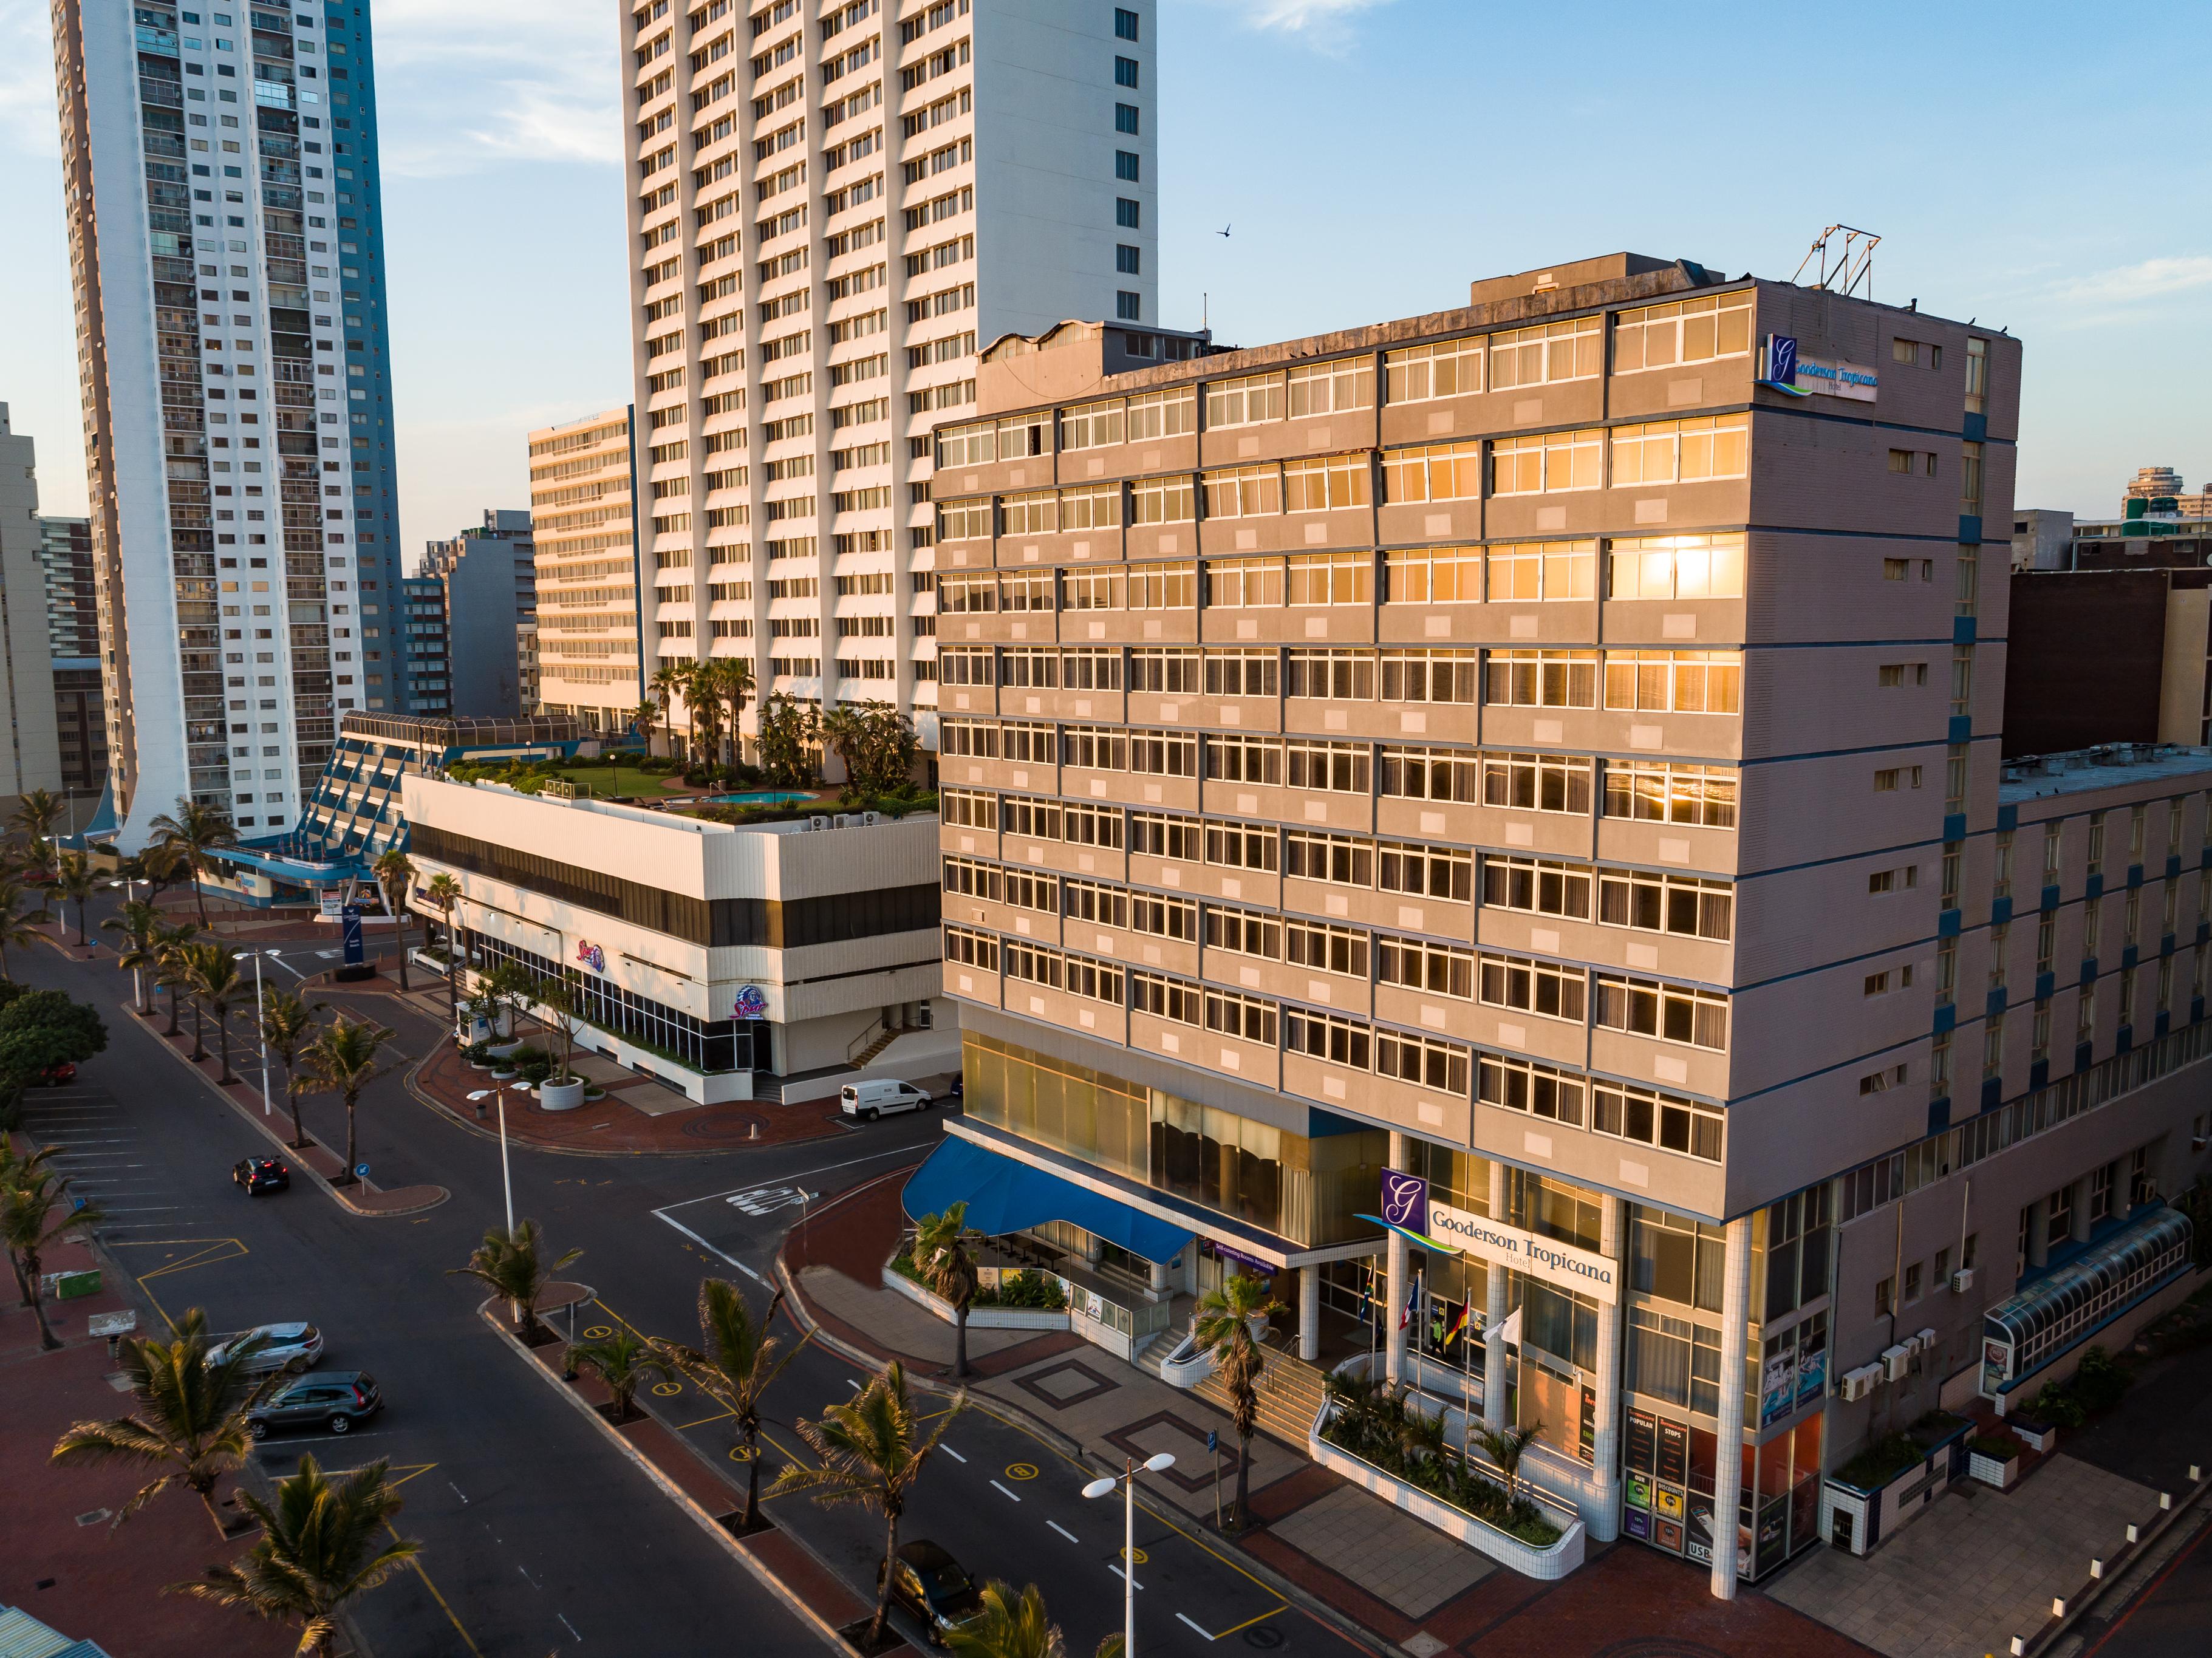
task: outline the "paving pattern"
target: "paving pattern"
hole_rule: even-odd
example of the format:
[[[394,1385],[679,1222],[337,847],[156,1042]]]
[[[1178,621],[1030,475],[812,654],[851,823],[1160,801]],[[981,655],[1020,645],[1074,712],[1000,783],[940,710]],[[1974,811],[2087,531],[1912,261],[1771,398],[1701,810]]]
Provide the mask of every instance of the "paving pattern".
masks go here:
[[[1273,1524],[1275,1537],[1329,1564],[1411,1618],[1419,1619],[1498,1569],[1491,1560],[1441,1533],[1382,1505],[1358,1487],[1344,1485]]]

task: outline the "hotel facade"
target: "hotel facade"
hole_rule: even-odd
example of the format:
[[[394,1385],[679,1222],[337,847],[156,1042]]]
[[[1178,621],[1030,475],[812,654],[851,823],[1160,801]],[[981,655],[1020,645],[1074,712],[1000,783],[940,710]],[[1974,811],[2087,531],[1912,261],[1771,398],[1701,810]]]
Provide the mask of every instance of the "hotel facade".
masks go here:
[[[966,1032],[964,1140],[1180,1229],[1193,1242],[1164,1262],[1080,1240],[1085,1261],[1159,1297],[1206,1291],[1235,1269],[1269,1272],[1304,1361],[1383,1346],[1389,1373],[1498,1423],[1541,1424],[1532,1477],[1589,1526],[1712,1564],[1717,1594],[1819,1541],[1873,1542],[1835,1471],[1867,1442],[1943,1406],[2014,1408],[2117,1321],[2147,1317],[2186,1268],[2190,1223],[2166,1202],[2202,1172],[2212,754],[2167,747],[2004,766],[2000,728],[2021,347],[2002,334],[1832,293],[1625,254],[1474,283],[1464,308],[1177,363],[1133,361],[1110,322],[995,343],[978,367],[979,417],[939,426],[936,458],[945,983]]]

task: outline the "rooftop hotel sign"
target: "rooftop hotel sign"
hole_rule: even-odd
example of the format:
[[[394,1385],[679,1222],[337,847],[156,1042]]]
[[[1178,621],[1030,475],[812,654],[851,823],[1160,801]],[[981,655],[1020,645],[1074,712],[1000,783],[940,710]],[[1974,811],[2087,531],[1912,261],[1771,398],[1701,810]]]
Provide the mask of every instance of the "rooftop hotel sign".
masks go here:
[[[1878,400],[1879,374],[1875,369],[1843,361],[1832,361],[1802,356],[1795,337],[1770,333],[1763,347],[1759,384],[1798,397],[1825,395],[1849,400],[1871,403]]]
[[[1430,1195],[1427,1181],[1419,1176],[1386,1169],[1382,1176],[1382,1215],[1369,1217],[1422,1247],[1446,1253],[1463,1253],[1522,1272],[1549,1284],[1610,1303],[1619,1300],[1620,1262],[1437,1201]]]

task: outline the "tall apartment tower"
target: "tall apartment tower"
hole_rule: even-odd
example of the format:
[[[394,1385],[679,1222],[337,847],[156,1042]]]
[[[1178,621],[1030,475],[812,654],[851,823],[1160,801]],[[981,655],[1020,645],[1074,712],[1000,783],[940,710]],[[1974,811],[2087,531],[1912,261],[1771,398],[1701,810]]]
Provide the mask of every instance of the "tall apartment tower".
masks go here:
[[[34,445],[30,436],[13,433],[7,404],[0,403],[0,798],[18,796],[33,788],[58,789],[64,785],[58,750],[52,654],[49,635],[46,530],[39,513]]]
[[[391,613],[399,577],[368,3],[208,11],[57,1],[53,20],[114,807],[122,847],[143,844],[150,819],[187,799],[228,811],[249,840],[289,829],[327,757],[343,712],[397,708]]]
[[[1019,1164],[1069,1187],[1034,1242],[1071,1254],[1124,1335],[1168,1332],[1225,1272],[1266,1272],[1306,1361],[1385,1351],[1389,1376],[1540,1433],[1522,1468],[1557,1517],[1711,1564],[1718,1594],[1823,1541],[1862,1551],[1898,1517],[1878,1492],[1894,1476],[1948,1479],[1973,1403],[2007,1412],[2186,1292],[2208,1167],[2206,961],[2212,954],[2212,750],[2141,744],[2008,765],[2001,760],[2021,345],[1994,331],[1820,290],[1619,254],[1475,283],[1465,307],[1176,364],[1130,364],[1109,322],[998,342],[983,356],[975,416],[939,428],[937,474],[945,973],[964,1033],[965,1111],[905,1195],[910,1212],[938,1211]]]
[[[639,623],[641,606],[633,492],[634,468],[628,408],[618,408],[527,434],[539,624],[537,691],[545,713],[573,715],[588,732],[622,732],[647,695],[650,651],[641,655]]]
[[[443,593],[444,649],[452,713],[462,718],[515,718],[532,710],[522,702],[519,625],[535,623],[538,601],[531,514],[526,511],[487,508],[482,524],[448,539],[428,543],[424,562],[409,585],[410,616],[417,580],[437,581]]]
[[[933,709],[929,429],[974,402],[977,345],[1080,315],[1157,322],[1155,6],[1082,0],[1041,9],[1016,0],[777,0],[750,10],[724,0],[624,7],[636,416],[645,677],[666,660],[711,654],[750,660],[758,689],[823,701],[882,699],[926,715]],[[546,698],[562,701],[548,645]]]
[[[61,786],[72,799],[72,828],[91,820],[92,805],[106,786],[106,736],[103,709],[95,566],[89,519],[43,515],[39,518],[45,566],[48,641],[52,663]],[[75,811],[78,797],[86,797],[83,811]]]

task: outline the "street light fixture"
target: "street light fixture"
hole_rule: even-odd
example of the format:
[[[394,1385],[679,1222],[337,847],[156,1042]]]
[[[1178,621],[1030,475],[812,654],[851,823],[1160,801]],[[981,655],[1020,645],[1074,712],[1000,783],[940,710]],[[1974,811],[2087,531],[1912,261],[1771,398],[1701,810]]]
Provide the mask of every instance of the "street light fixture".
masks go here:
[[[504,1113],[504,1090],[479,1090],[469,1093],[465,1097],[474,1103],[493,1096],[497,1096],[499,1133],[507,1236],[512,1238],[514,1228],[508,1150]]]
[[[1125,1545],[1123,1553],[1123,1573],[1125,1586],[1125,1622],[1123,1658],[1134,1658],[1136,1644],[1135,1595],[1136,1550],[1134,1541],[1134,1481],[1138,1473],[1160,1473],[1174,1466],[1176,1458],[1170,1453],[1158,1453],[1139,1466],[1133,1458],[1126,1459],[1123,1476],[1103,1476],[1085,1485],[1080,1495],[1090,1500],[1111,1496],[1118,1484],[1125,1492]]]
[[[110,890],[126,890],[126,902],[135,902],[135,887],[137,882],[132,877],[110,880],[106,884]],[[142,1010],[145,1007],[142,979],[142,969],[134,966],[133,971],[134,990],[134,1002],[137,1007]]]
[[[265,1117],[274,1114],[270,1096],[269,1053],[264,1010],[264,993],[261,963],[264,956],[272,960],[281,960],[282,951],[274,948],[240,952],[253,960],[256,993],[256,1017],[257,1035],[259,1040],[261,1086]]]

